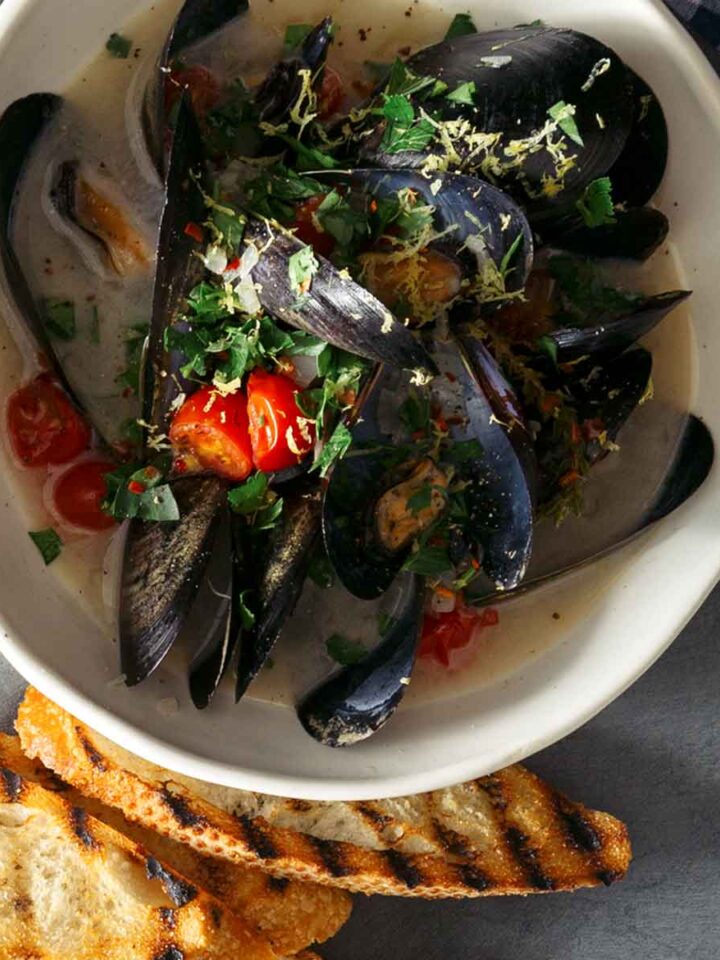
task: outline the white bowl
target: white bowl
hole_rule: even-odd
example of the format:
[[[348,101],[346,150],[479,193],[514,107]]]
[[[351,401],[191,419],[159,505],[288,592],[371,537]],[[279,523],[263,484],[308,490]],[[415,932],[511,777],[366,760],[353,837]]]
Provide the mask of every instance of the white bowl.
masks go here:
[[[235,708],[228,697],[207,713],[198,714],[189,703],[180,672],[164,669],[132,691],[111,682],[118,672],[115,650],[101,641],[97,629],[41,561],[27,535],[28,522],[17,506],[7,469],[0,473],[2,548],[0,555],[1,650],[31,683],[100,732],[146,758],[186,774],[228,785],[301,798],[362,799],[428,790],[478,776],[525,757],[579,727],[635,681],[671,642],[711,589],[720,571],[720,472],[715,469],[693,500],[629,548],[576,574],[557,593],[539,594],[527,604],[527,631],[536,631],[539,616],[548,617],[554,604],[574,597],[577,615],[557,624],[557,643],[524,658],[513,671],[477,691],[461,693],[424,705],[405,704],[380,735],[350,749],[335,751],[317,745],[302,731],[291,710],[247,699]],[[720,82],[697,48],[657,0],[608,0],[594,4],[576,0],[506,0],[495,3],[463,0],[443,4],[447,17],[470,6],[480,29],[541,18],[552,24],[576,27],[608,42],[651,83],[663,104],[670,126],[672,152],[658,204],[672,215],[672,233],[693,291],[692,316],[696,337],[693,408],[720,438],[720,325],[716,322],[720,285],[716,263],[720,197],[716,159],[720,154]],[[5,0],[0,9],[0,109],[17,97],[36,90],[60,91],[101,47],[106,37],[153,0]],[[286,3],[293,20],[308,18],[324,7],[316,0]],[[171,716],[158,709],[158,700],[177,696],[181,709]],[[18,374],[0,370],[0,393],[6,397]],[[386,6],[400,16],[408,0],[394,0]]]

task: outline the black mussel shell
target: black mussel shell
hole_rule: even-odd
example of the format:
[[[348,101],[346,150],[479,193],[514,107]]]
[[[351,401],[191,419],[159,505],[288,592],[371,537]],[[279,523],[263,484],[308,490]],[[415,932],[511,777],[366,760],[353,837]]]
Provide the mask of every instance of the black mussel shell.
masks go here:
[[[431,245],[467,262],[470,276],[481,274],[489,258],[499,270],[502,265],[506,270],[506,290],[510,292],[522,289],[532,266],[533,252],[532,233],[524,213],[511,197],[490,184],[462,174],[439,173],[427,178],[412,170],[357,169],[350,172],[324,172],[316,175],[318,179],[348,185],[351,192],[358,192],[366,197],[379,199],[395,196],[400,190],[410,188],[424,203],[434,207],[434,225],[438,232],[450,231]]]
[[[179,352],[166,350],[165,333],[183,311],[188,294],[204,275],[204,263],[196,256],[197,242],[184,231],[188,223],[202,223],[206,217],[205,203],[201,191],[207,188],[205,160],[200,135],[187,94],[182,94],[170,157],[157,250],[157,260],[147,358],[142,373],[142,418],[152,432],[167,434],[173,403],[182,392],[192,392],[193,386],[185,382],[179,372],[186,359]]]
[[[191,615],[186,624],[187,632],[195,628],[193,621],[198,611],[205,622],[212,613],[203,601],[207,599],[215,610],[214,625],[206,640],[194,656],[189,668],[189,688],[192,700],[197,709],[204,709],[209,705],[230,663],[241,630],[240,597],[242,586],[242,558],[236,547],[237,534],[234,528],[240,521],[230,513],[227,503],[219,518],[210,561]],[[202,596],[204,590],[207,597]]]
[[[165,110],[165,90],[172,63],[184,49],[223,27],[248,9],[248,0],[186,0],[171,28],[158,60],[157,66],[145,95],[143,106],[143,124],[149,151],[161,176],[166,168],[166,135],[170,120]]]
[[[8,107],[0,119],[0,222],[0,256],[4,268],[8,289],[27,328],[36,343],[38,353],[42,353],[51,367],[52,373],[79,408],[80,404],[58,360],[52,341],[48,335],[40,312],[29,287],[12,242],[12,219],[14,202],[25,164],[36,142],[62,106],[62,97],[47,93],[36,93],[14,102]]]
[[[614,222],[589,228],[581,222],[579,217],[572,217],[568,220],[555,223],[543,233],[546,240],[563,249],[575,253],[597,258],[622,258],[645,261],[665,242],[669,231],[669,221],[662,212],[650,207],[639,207],[615,214]]]
[[[129,522],[123,558],[119,612],[119,641],[122,672],[127,685],[132,686],[140,682],[156,669],[177,639],[197,592],[211,552],[219,520],[219,510],[226,498],[227,484],[215,477],[187,477],[174,481],[173,490],[180,512],[180,520],[160,523],[134,519]]]
[[[410,681],[422,625],[424,592],[421,578],[408,574],[407,586],[399,609],[393,612],[388,629],[378,646],[357,664],[346,667],[307,695],[298,707],[298,718],[308,733],[322,744],[333,747],[348,746],[368,738],[384,725],[396,709]]]
[[[245,552],[244,565],[248,572],[248,581],[244,589],[250,590],[248,602],[255,615],[255,623],[241,634],[237,672],[236,699],[240,699],[267,659],[287,618],[291,614],[300,595],[313,551],[320,535],[322,498],[320,486],[309,482],[300,482],[295,489],[284,493],[284,510],[279,528],[273,532],[264,548],[260,548],[249,536],[245,536],[242,548]]]
[[[534,215],[555,214],[574,203],[591,180],[606,174],[620,156],[632,125],[635,104],[632,81],[625,65],[610,48],[593,38],[572,30],[540,26],[527,26],[466,35],[425,48],[411,57],[406,64],[416,75],[433,77],[448,84],[450,95],[463,84],[474,82],[471,103],[456,102],[443,95],[426,101],[422,106],[431,113],[438,110],[446,120],[465,118],[482,134],[498,134],[501,141],[488,149],[473,149],[470,141],[453,140],[463,172],[475,172],[512,190]],[[361,137],[360,158],[372,165],[414,167],[422,165],[428,155],[424,151],[388,153],[381,148],[382,130]],[[551,118],[548,111],[563,103],[575,107],[574,120],[582,145],[567,135],[568,123],[550,138],[555,144],[564,137],[561,159],[555,148],[548,149],[548,137],[540,135]]]
[[[260,121],[276,125],[286,120],[288,112],[298,100],[302,90],[303,82],[300,71],[309,70],[313,75],[313,84],[317,83],[320,75],[319,70],[323,66],[332,37],[332,18],[326,16],[308,35],[297,50],[291,56],[277,64],[270,72],[255,93],[254,99]]]
[[[599,321],[591,326],[561,328],[547,335],[557,346],[557,362],[563,363],[579,359],[586,356],[614,355],[619,354],[648,333],[670,312],[690,297],[691,291],[672,291],[643,298],[633,306],[628,313]]]
[[[625,146],[620,156],[609,172],[613,187],[613,196],[616,203],[621,203],[628,207],[641,207],[650,201],[659,187],[665,172],[668,154],[668,131],[661,104],[648,84],[630,69],[634,90],[634,118]]]
[[[383,304],[364,288],[339,271],[324,258],[317,256],[318,268],[312,277],[310,289],[304,296],[293,289],[289,272],[289,260],[306,246],[290,234],[271,227],[263,221],[250,219],[244,238],[256,246],[260,254],[258,263],[252,272],[262,306],[270,313],[292,326],[306,331],[340,348],[375,361],[415,371],[425,377],[435,372],[433,363],[424,348],[408,329],[396,320]]]
[[[475,542],[481,549],[481,563],[484,574],[501,590],[514,588],[522,581],[532,552],[534,494],[524,461],[517,453],[504,422],[495,416],[493,408],[473,370],[478,361],[467,337],[459,342],[462,363],[452,364],[452,372],[461,385],[466,423],[452,429],[451,436],[458,442],[475,442],[477,453],[470,453],[457,464],[457,477],[466,482],[465,496]],[[438,361],[444,370],[442,358],[438,357]]]

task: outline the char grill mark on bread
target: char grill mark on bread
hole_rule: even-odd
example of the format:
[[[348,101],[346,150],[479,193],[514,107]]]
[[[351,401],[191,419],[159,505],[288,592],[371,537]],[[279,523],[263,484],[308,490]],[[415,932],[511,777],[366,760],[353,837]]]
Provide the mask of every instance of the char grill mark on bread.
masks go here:
[[[195,848],[199,852],[243,864],[257,864],[275,876],[311,880],[353,891],[438,898],[564,890],[596,885],[624,876],[630,861],[630,846],[625,826],[612,817],[569,801],[519,764],[475,781],[424,795],[361,803],[316,803],[289,801],[207,784],[164,770],[130,755],[87,728],[32,689],[21,706],[17,725],[24,749],[78,789],[122,810],[126,817]],[[106,768],[102,771],[88,760],[87,748],[78,743],[78,728]]]

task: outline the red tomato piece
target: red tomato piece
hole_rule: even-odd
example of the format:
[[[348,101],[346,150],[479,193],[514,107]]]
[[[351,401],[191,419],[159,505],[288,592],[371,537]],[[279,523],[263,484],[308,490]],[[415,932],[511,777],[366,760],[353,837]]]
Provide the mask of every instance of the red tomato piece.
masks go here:
[[[256,467],[263,472],[277,472],[296,465],[312,450],[315,442],[314,424],[303,416],[296,402],[297,386],[289,377],[256,369],[250,375],[248,382],[248,411],[253,458]]]
[[[339,73],[330,67],[326,66],[323,71],[323,75],[318,94],[318,119],[327,120],[341,109],[345,96],[343,81]]]
[[[20,462],[27,467],[39,467],[62,464],[71,461],[88,447],[91,437],[91,429],[65,393],[48,373],[43,373],[27,384],[15,391],[9,398],[6,415],[8,431],[13,451]]]
[[[99,531],[112,528],[116,521],[101,509],[101,504],[107,493],[105,475],[116,468],[111,461],[87,459],[70,466],[55,480],[52,490],[52,500],[55,511],[63,522],[90,531]]]
[[[188,89],[195,114],[201,122],[206,116],[219,102],[221,93],[220,85],[214,74],[208,69],[200,65],[196,65],[178,70],[172,70],[166,80],[165,91],[165,107],[166,113],[170,112],[182,93],[183,89]]]
[[[328,258],[334,250],[335,241],[331,234],[319,229],[314,220],[313,216],[327,195],[322,193],[299,204],[295,210],[295,218],[290,227],[295,230],[296,235],[302,242],[311,246],[317,254]]]
[[[450,667],[450,656],[452,651],[467,646],[473,638],[476,630],[482,627],[496,625],[499,620],[497,611],[488,608],[480,610],[469,607],[461,606],[450,612],[444,613],[426,613],[424,620],[418,653],[420,657],[429,657],[445,667]]]
[[[252,454],[248,429],[247,400],[239,391],[224,397],[209,385],[201,388],[186,400],[173,419],[169,433],[169,438],[178,457],[186,463],[195,462],[199,467],[235,481],[240,481],[246,478],[252,470]]]

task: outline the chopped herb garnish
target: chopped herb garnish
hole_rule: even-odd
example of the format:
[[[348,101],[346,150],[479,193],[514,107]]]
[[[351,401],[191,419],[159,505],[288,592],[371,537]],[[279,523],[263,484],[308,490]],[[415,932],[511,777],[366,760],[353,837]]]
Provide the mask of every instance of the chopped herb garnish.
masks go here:
[[[62,552],[63,542],[57,532],[51,528],[38,531],[30,531],[28,535],[36,546],[42,557],[45,565],[48,565],[58,558]]]
[[[282,223],[291,223],[295,214],[295,205],[303,200],[325,193],[327,187],[313,178],[304,176],[281,164],[277,164],[261,173],[258,177],[245,184],[245,193],[248,207],[255,213],[261,216],[277,220]]]
[[[326,476],[330,468],[335,461],[343,457],[349,448],[352,442],[352,436],[350,431],[344,423],[340,421],[335,428],[332,434],[325,444],[312,469],[318,469],[322,477]]]
[[[433,487],[428,483],[423,485],[420,489],[409,497],[407,501],[407,506],[411,513],[416,514],[431,507]]]
[[[338,633],[334,633],[326,642],[326,649],[329,656],[341,666],[349,666],[357,663],[365,657],[367,651],[359,641],[350,639]]]
[[[127,59],[132,48],[132,41],[128,38],[116,32],[112,32],[108,38],[105,46],[107,51],[116,58],[123,59]]]
[[[458,441],[453,442],[445,453],[445,458],[452,463],[458,465],[471,460],[479,459],[483,457],[483,450],[478,440],[471,439],[470,440]]]
[[[232,509],[237,513],[246,515],[254,513],[265,505],[268,489],[268,480],[267,475],[261,472],[257,472],[242,484],[228,491],[228,500]]]
[[[305,245],[288,259],[288,274],[292,290],[300,297],[308,294],[312,283],[312,278],[319,269],[319,265],[311,245]]]
[[[451,570],[453,566],[447,551],[444,547],[423,545],[407,559],[403,566],[404,570],[431,577],[438,576]]]
[[[312,24],[288,24],[285,31],[284,40],[284,44],[286,52],[290,52],[300,46],[313,29]]]
[[[324,199],[318,208],[315,215],[318,222],[326,232],[333,236],[343,250],[352,250],[355,246],[368,238],[370,231],[367,216],[362,212],[353,208],[350,203],[334,188]]]
[[[425,118],[415,120],[415,109],[405,94],[385,95],[385,102],[381,112],[386,120],[386,126],[381,143],[382,149],[389,153],[398,153],[403,151],[416,152],[422,150],[434,136],[434,128],[431,122]]]
[[[557,343],[550,336],[544,335],[536,339],[536,348],[542,353],[549,357],[553,364],[557,366],[557,360],[558,350]]]
[[[575,106],[562,101],[559,101],[552,106],[547,111],[550,117],[557,123],[559,127],[572,141],[581,146],[584,146],[584,142],[579,132],[576,122],[574,118],[576,110]]]
[[[548,269],[557,282],[563,312],[557,319],[567,325],[571,323],[580,326],[591,322],[596,324],[600,315],[620,315],[636,306],[643,298],[642,294],[620,290],[606,285],[592,261],[583,258],[557,255],[551,258],[548,264]]]
[[[248,630],[252,628],[256,620],[256,615],[249,604],[248,599],[252,594],[252,590],[248,589],[241,592],[238,598],[238,610],[242,627],[243,629]]]
[[[520,245],[523,239],[523,235],[521,231],[516,237],[513,242],[504,255],[499,266],[499,273],[505,281],[511,269],[510,264]]]
[[[107,494],[102,506],[103,510],[111,516],[119,520],[137,518],[148,521],[162,522],[175,521],[180,518],[179,509],[170,485],[164,481],[162,471],[154,466],[137,467],[132,465],[125,465],[105,475]]]
[[[401,406],[399,412],[401,418],[411,434],[428,431],[430,426],[431,412],[429,392],[411,388],[406,399]]]
[[[446,95],[446,99],[453,102],[471,105],[474,103],[473,96],[476,90],[476,86],[474,81],[470,81],[461,84],[452,91]]]
[[[76,335],[76,328],[75,307],[73,301],[57,298],[45,298],[42,303],[43,318],[45,327],[49,335],[54,338],[65,341],[72,341]]]
[[[139,394],[142,361],[144,346],[149,329],[149,325],[145,323],[131,326],[126,334],[125,351],[126,368],[117,376],[117,383],[134,394]]]
[[[398,94],[404,96],[417,93],[435,85],[437,78],[416,75],[398,58],[392,64],[385,93],[388,96]]]
[[[576,202],[576,206],[586,226],[592,228],[616,222],[614,205],[612,195],[612,186],[611,179],[606,176],[594,180],[586,187],[581,198]]]
[[[447,31],[444,39],[447,41],[462,36],[476,33],[478,32],[470,14],[466,13],[460,13],[455,15]]]

